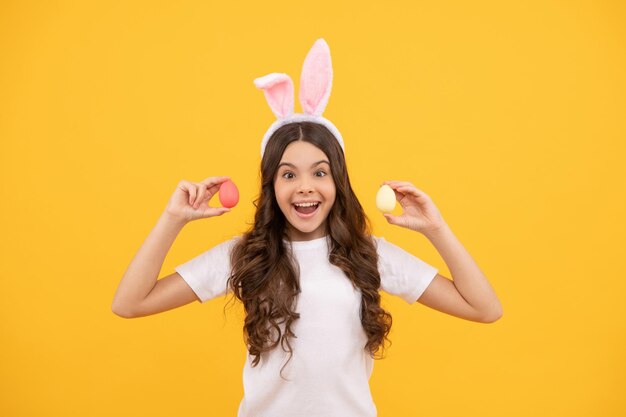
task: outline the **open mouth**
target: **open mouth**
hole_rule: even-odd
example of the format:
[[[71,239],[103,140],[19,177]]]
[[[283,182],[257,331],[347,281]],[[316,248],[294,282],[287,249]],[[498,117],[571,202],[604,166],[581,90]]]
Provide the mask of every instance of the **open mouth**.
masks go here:
[[[321,204],[320,202],[316,202],[316,203],[311,205],[307,204],[303,206],[294,204],[292,204],[298,216],[302,218],[306,218],[314,216],[317,211],[318,211]]]

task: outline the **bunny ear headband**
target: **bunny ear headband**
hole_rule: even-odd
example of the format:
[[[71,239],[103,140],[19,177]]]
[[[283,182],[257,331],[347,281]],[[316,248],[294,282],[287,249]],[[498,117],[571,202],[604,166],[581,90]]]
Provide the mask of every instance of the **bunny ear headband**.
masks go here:
[[[266,99],[271,109],[277,118],[264,135],[261,145],[261,158],[263,156],[266,145],[270,137],[278,128],[289,123],[307,121],[318,123],[327,127],[336,138],[345,152],[344,142],[340,133],[333,123],[322,116],[328,102],[332,85],[333,72],[329,47],[324,39],[320,38],[314,44],[308,53],[303,64],[300,83],[299,99],[304,113],[294,113],[294,88],[292,80],[286,73],[271,73],[254,80],[254,85],[258,88],[263,90]]]

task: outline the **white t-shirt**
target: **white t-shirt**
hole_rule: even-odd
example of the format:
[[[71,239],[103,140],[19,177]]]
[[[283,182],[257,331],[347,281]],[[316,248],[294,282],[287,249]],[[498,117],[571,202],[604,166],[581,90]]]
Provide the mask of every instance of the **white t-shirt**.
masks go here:
[[[293,253],[300,267],[300,290],[296,311],[301,316],[290,325],[297,338],[290,340],[294,355],[281,373],[286,380],[278,375],[290,354],[283,351],[281,344],[268,353],[264,353],[256,368],[251,365],[254,358],[247,352],[243,373],[244,397],[239,406],[237,417],[376,417],[377,411],[370,392],[369,381],[373,368],[373,360],[363,346],[368,342],[360,320],[361,292],[355,289],[341,269],[328,262],[328,240],[323,237],[315,240],[292,242]],[[400,297],[410,304],[415,303],[438,273],[437,269],[381,237],[373,236],[379,257],[378,267],[381,278],[381,290]],[[232,294],[226,284],[230,273],[230,250],[241,236],[237,236],[216,246],[175,268],[203,303],[215,297]],[[284,322],[280,328],[284,335]]]

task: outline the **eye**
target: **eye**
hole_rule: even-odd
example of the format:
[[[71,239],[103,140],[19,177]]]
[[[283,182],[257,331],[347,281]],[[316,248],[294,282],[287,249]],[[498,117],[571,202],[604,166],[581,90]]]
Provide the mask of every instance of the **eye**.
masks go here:
[[[320,170],[315,173],[317,174],[322,173],[323,175],[321,176],[325,176],[327,175],[325,171],[321,170]]]
[[[285,178],[286,175],[294,175],[291,172],[287,171],[281,175],[283,176],[281,177]],[[291,177],[287,177],[288,180]]]

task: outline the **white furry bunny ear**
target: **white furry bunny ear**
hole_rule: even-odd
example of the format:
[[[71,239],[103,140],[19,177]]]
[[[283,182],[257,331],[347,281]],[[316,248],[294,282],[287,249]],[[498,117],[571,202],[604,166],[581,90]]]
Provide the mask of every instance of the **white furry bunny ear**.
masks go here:
[[[263,89],[265,97],[271,109],[278,119],[285,118],[292,115],[294,111],[294,88],[293,83],[289,75],[282,73],[272,73],[256,79],[253,84],[259,89]]]
[[[304,113],[310,115],[321,116],[327,105],[331,91],[333,75],[332,65],[329,46],[323,38],[319,38],[314,44],[308,53],[303,64],[300,83],[299,98]]]

